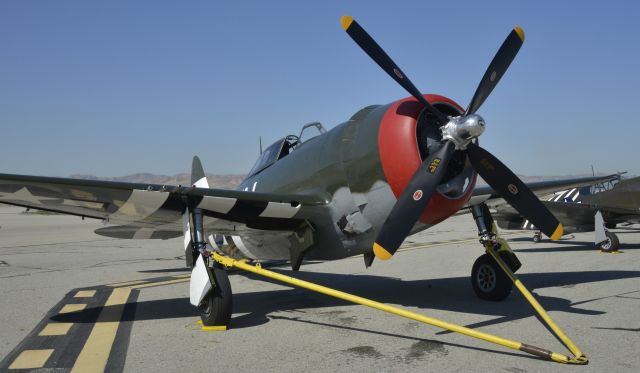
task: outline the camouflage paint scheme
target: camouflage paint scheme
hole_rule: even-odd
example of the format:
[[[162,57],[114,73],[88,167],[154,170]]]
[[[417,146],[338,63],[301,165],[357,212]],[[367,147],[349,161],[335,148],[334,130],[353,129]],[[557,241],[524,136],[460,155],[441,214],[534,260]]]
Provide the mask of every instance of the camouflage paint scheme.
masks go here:
[[[363,108],[347,121],[322,134],[304,141],[291,152],[258,172],[249,175],[235,191],[197,187],[130,183],[33,176],[0,174],[0,202],[15,205],[105,220],[112,225],[96,230],[97,234],[126,239],[165,239],[184,236],[187,209],[200,208],[204,216],[204,230],[211,245],[232,256],[259,259],[287,259],[298,263],[302,259],[336,259],[370,252],[375,236],[395,202],[397,197],[422,161],[416,131],[422,112],[420,104],[410,96],[387,105],[376,105]],[[426,229],[458,211],[473,197],[470,203],[479,203],[496,195],[489,187],[474,190],[476,175],[463,159],[459,171],[439,187],[411,233]],[[585,185],[592,179],[583,179],[529,184],[532,190],[547,191],[551,188]],[[451,115],[456,115],[463,110],[454,102],[438,95],[424,95],[435,106]]]
[[[348,120],[329,131],[301,143],[292,153],[280,159],[273,165],[247,178],[241,185],[241,189],[262,192],[276,191],[297,194],[312,194],[325,193],[331,197],[327,207],[329,219],[314,220],[314,245],[305,256],[310,259],[335,259],[370,252],[377,232],[394,204],[397,197],[390,187],[381,159],[379,143],[386,141],[381,136],[381,127],[385,117],[400,111],[404,103],[415,102],[412,97],[386,105],[369,106],[359,111]],[[417,154],[418,145],[415,136],[417,118],[422,110],[417,105],[415,110],[401,113],[408,118],[410,138],[399,145],[403,147],[414,147]],[[338,222],[351,214],[356,214],[361,231],[351,233],[339,228]],[[467,182],[465,193],[447,199],[457,204],[444,218],[456,212],[470,197],[474,184]],[[250,251],[260,252],[259,243],[243,236],[243,241]],[[405,159],[414,163],[404,184],[408,183],[410,177],[422,161],[417,155],[416,159]],[[413,233],[428,228],[433,224],[418,223],[413,229]],[[431,95],[424,96],[438,106],[448,103],[435,101],[443,97]],[[475,173],[469,168],[464,170],[469,180],[474,179]],[[385,125],[394,128],[397,124],[392,120]],[[428,206],[432,211],[440,206]],[[456,107],[456,112],[461,112],[462,108]],[[405,188],[403,184],[398,192]],[[288,251],[280,254],[288,255]]]
[[[640,176],[630,179],[622,180],[616,184],[611,189],[591,194],[580,194],[569,202],[561,201],[544,201],[545,206],[552,212],[565,227],[565,233],[594,231],[594,217],[596,212],[600,211],[608,228],[614,228],[617,224],[628,223],[640,223]],[[498,221],[500,227],[506,229],[536,229],[530,225],[524,226],[525,220],[514,210],[506,206],[501,206],[494,216]]]

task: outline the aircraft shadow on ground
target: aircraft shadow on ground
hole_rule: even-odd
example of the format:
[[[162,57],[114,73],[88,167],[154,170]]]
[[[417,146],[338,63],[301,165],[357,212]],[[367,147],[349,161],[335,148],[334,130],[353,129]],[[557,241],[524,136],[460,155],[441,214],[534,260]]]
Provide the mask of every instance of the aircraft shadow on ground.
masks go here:
[[[553,242],[545,240],[539,243],[534,243],[530,238],[524,237],[519,237],[508,240],[510,241],[521,242],[530,242],[530,247],[524,248],[514,248],[513,252],[525,252],[534,253],[539,252],[544,253],[548,252],[587,251],[598,251],[601,249],[595,245],[594,242],[584,241],[565,240],[559,241],[553,241]],[[621,242],[618,249],[619,251],[640,249],[640,244],[632,243],[627,243]],[[548,244],[552,246],[547,246]]]
[[[507,322],[532,316],[535,312],[516,290],[503,302],[490,302],[479,300],[472,291],[469,277],[459,277],[408,281],[378,276],[301,272],[294,273],[290,270],[277,270],[281,273],[381,302],[407,307],[416,307],[418,313],[430,314],[429,310],[440,310],[475,314],[495,317],[490,320],[468,325],[473,328]],[[278,318],[311,323],[324,322],[338,328],[350,328],[357,320],[350,314],[344,315],[344,311],[333,310],[327,311],[322,308],[340,306],[357,305],[324,295],[297,288],[283,289],[234,294],[233,307],[232,328],[246,328],[263,324]],[[579,284],[640,277],[640,271],[609,271],[601,271],[521,274],[520,278],[535,295],[535,290],[550,287],[572,287]],[[188,297],[135,302],[133,311],[124,313],[122,321],[130,321],[169,319],[188,317],[198,317],[198,311],[190,305]],[[584,308],[584,304],[598,299],[586,300],[574,303],[559,297],[541,296],[536,294],[536,298],[549,311],[559,311],[577,314],[598,315],[605,312]],[[51,319],[55,321],[84,323],[96,321],[97,315],[105,307],[96,307],[70,314],[55,315]],[[235,272],[231,277],[242,276],[260,281],[266,281],[263,277],[254,274]],[[620,294],[611,294],[604,298],[615,297]],[[104,322],[119,321],[105,318]],[[106,313],[120,315],[111,311]]]
[[[190,273],[191,269],[186,267],[170,268],[159,269],[145,270],[140,270],[136,272],[140,273],[170,273],[179,272]],[[289,267],[290,265],[288,261],[282,260],[272,260],[270,261],[260,261],[263,268]],[[311,264],[322,263],[322,261],[304,261],[304,264]],[[231,269],[232,272],[237,272],[241,270],[235,269]]]

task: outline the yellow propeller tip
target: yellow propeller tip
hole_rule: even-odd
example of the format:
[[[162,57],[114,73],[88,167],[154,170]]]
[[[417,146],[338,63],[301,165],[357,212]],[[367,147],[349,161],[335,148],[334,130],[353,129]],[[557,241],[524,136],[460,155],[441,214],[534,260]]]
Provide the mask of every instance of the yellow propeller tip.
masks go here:
[[[514,29],[514,30],[517,34],[519,38],[520,38],[523,43],[525,39],[525,35],[523,29],[518,26],[517,25]]]
[[[353,21],[353,18],[345,15],[346,16],[342,16],[340,21],[343,29],[346,30],[349,28]]]
[[[562,224],[558,224],[557,228],[554,231],[550,238],[552,240],[557,240],[561,238],[563,234],[563,228]]]
[[[377,243],[374,243],[373,247],[373,251],[376,257],[380,259],[381,260],[389,260],[392,256],[392,254],[390,253]]]

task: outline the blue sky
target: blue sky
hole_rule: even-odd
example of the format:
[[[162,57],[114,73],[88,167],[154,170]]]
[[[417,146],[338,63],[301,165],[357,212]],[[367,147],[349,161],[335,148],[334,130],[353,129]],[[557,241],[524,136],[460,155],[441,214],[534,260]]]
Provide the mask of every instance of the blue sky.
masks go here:
[[[364,105],[388,103],[408,95],[360,50],[339,25],[340,16],[350,14],[377,40],[423,92],[443,94],[466,106],[493,55],[513,26],[520,25],[526,32],[526,42],[508,72],[478,113],[488,121],[480,143],[520,175],[555,175],[588,173],[592,164],[601,172],[625,171],[638,174],[640,58],[639,5],[630,1],[482,1],[232,1],[29,1],[5,0],[0,3],[0,172],[60,176],[83,173],[114,177],[141,171],[170,174],[189,171],[191,156],[199,154],[208,173],[245,173],[258,155],[258,136],[266,144],[290,133],[297,134],[303,123],[319,120],[329,129],[344,121]]]

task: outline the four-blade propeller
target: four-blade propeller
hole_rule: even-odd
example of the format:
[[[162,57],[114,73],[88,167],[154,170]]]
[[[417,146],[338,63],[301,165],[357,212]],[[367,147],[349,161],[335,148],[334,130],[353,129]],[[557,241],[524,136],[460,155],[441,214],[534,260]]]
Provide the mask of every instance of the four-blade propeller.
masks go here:
[[[428,102],[405,74],[365,30],[349,16],[342,16],[341,25],[347,33],[380,67],[438,119],[443,138],[440,147],[428,156],[414,174],[411,180],[401,194],[378,234],[373,249],[376,256],[384,260],[389,259],[397,250],[418,220],[446,173],[450,159],[456,151],[465,152],[474,168],[492,188],[522,215],[553,240],[560,238],[563,232],[562,226],[557,220],[520,179],[495,157],[472,141],[484,132],[484,120],[475,113],[493,90],[515,57],[524,41],[524,31],[518,27],[511,31],[493,59],[478,86],[475,93],[464,114],[454,118],[448,117]]]

